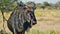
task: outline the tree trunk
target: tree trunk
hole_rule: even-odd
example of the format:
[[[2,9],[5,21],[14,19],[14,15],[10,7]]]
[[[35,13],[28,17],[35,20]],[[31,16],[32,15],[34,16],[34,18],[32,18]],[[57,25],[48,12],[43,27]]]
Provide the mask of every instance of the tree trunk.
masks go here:
[[[4,21],[5,23],[5,19],[3,11],[0,12],[2,12],[2,16],[3,20],[2,18],[3,22],[3,28],[4,34],[6,33],[4,23],[5,25]]]

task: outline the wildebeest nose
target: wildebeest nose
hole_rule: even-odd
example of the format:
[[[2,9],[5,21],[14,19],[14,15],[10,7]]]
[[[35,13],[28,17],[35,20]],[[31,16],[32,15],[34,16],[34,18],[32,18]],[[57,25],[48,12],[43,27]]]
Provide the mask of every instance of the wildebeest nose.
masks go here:
[[[33,25],[37,24],[37,22],[35,21],[33,21]]]

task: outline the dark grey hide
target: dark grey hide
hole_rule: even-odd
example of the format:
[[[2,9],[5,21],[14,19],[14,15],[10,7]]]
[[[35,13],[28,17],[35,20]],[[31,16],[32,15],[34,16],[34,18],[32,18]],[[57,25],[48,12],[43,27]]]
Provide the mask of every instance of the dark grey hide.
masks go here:
[[[32,27],[32,25],[36,24],[36,19],[34,13],[34,11],[28,10],[26,9],[29,9],[21,6],[17,6],[13,12],[11,14],[7,22],[8,28],[9,28],[12,33],[13,31],[13,34],[25,34],[25,32],[27,29]],[[34,10],[33,7],[32,9]]]

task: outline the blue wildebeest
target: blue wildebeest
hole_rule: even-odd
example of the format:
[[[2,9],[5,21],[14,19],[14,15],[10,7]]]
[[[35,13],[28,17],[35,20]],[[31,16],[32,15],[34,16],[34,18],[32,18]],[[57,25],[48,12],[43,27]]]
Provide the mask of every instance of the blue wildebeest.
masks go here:
[[[7,24],[10,31],[14,34],[25,34],[25,31],[29,29],[27,28],[31,28],[33,24],[34,25],[37,23],[36,20],[34,13],[35,7],[35,3],[33,7],[32,7],[25,5],[26,6],[20,5],[18,5],[11,14],[8,20],[7,19]]]

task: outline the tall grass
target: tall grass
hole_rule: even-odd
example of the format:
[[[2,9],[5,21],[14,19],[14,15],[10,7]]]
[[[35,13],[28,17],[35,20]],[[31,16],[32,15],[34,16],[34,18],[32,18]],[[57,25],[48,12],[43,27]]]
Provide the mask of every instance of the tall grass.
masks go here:
[[[60,34],[60,32],[54,30],[42,31],[37,30],[33,29],[27,34]],[[4,32],[3,30],[0,30],[0,34],[4,34]],[[13,34],[11,32],[7,32],[5,34]]]
[[[39,30],[32,29],[32,31],[28,33],[31,34],[60,34],[60,32],[58,32],[54,30],[43,31],[39,31]]]

